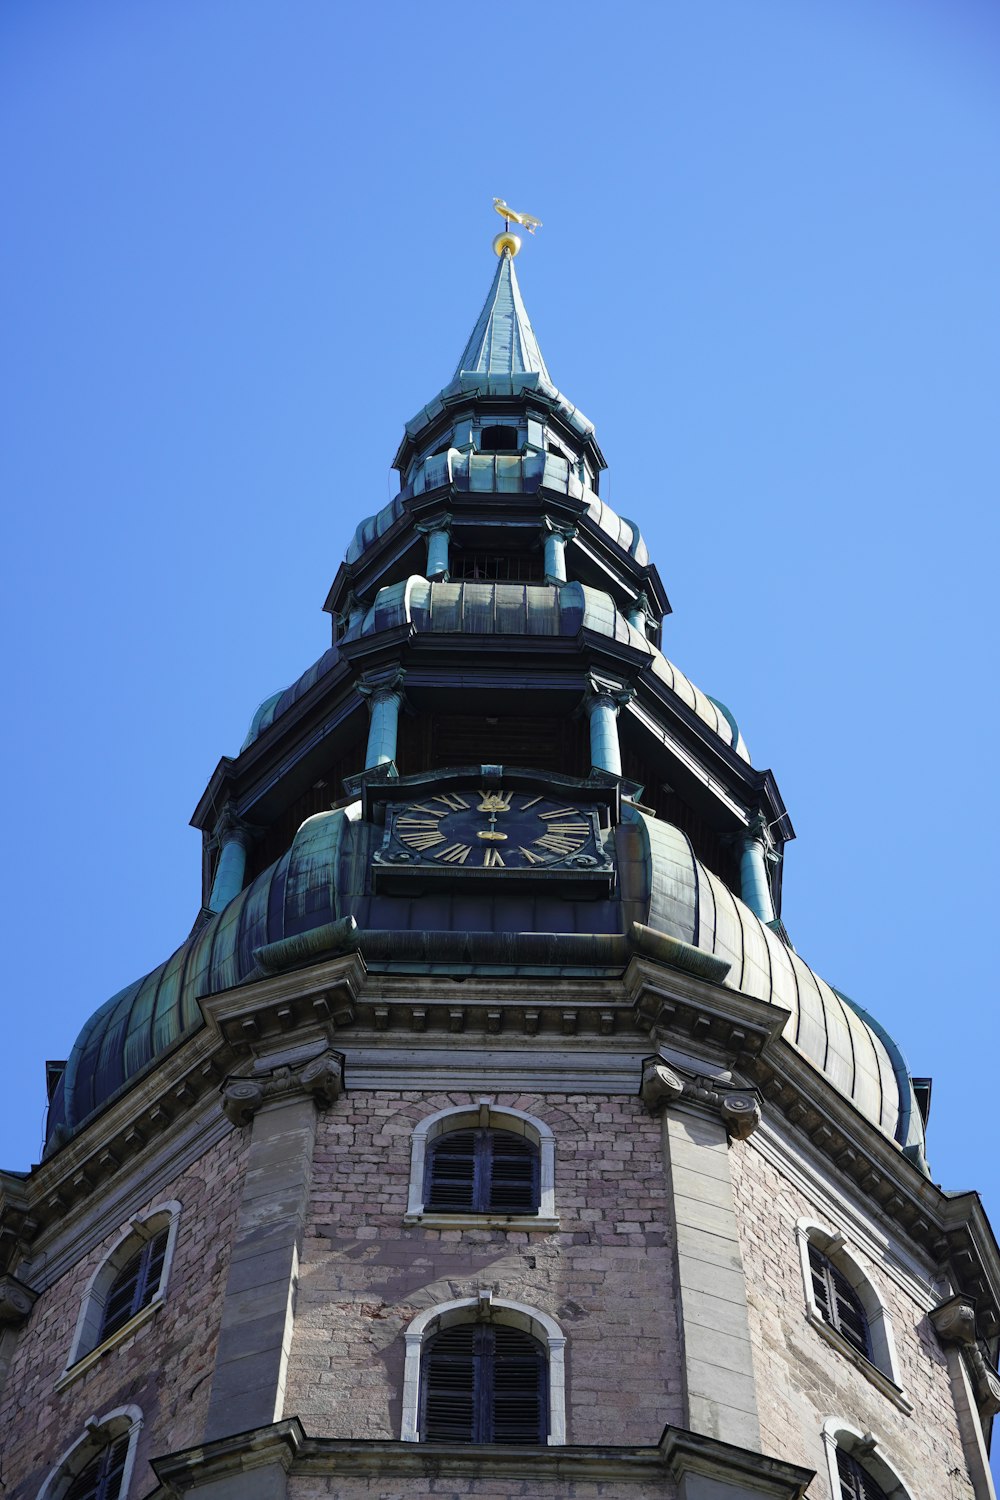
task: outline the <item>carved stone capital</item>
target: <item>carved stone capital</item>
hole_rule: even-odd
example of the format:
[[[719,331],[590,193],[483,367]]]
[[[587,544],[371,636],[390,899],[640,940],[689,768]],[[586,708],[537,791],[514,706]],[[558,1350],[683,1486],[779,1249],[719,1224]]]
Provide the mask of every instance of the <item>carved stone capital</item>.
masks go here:
[[[720,1079],[669,1066],[658,1056],[645,1061],[640,1089],[640,1098],[652,1114],[683,1098],[686,1103],[703,1108],[722,1118],[730,1139],[746,1140],[754,1131],[762,1118],[756,1090],[740,1088]]]
[[[360,695],[367,700],[370,712],[379,703],[395,697],[401,704],[404,698],[404,685],[406,674],[404,669],[396,667],[383,674],[369,674],[358,680],[357,689]]]
[[[0,1325],[17,1326],[26,1321],[39,1294],[10,1274],[0,1276]]]
[[[956,1294],[931,1310],[929,1317],[942,1343],[963,1346],[974,1346],[976,1341],[976,1307],[974,1299]]]
[[[578,533],[578,529],[574,524],[555,520],[546,515],[542,519],[543,533],[549,533],[562,538],[566,542],[574,539]]]
[[[615,714],[634,697],[634,690],[628,683],[608,678],[591,673],[587,681],[587,688],[582,706],[589,717],[599,706],[610,707],[614,710]]]
[[[239,816],[233,803],[229,802],[224,807],[214,827],[212,838],[215,845],[220,848],[227,843],[234,842],[241,844],[244,849],[249,850],[253,841],[261,835],[261,830],[256,829]]]
[[[304,1094],[311,1097],[319,1108],[329,1107],[339,1098],[343,1087],[343,1055],[332,1050],[328,1050],[298,1067],[281,1066],[266,1074],[231,1077],[225,1080],[220,1090],[222,1110],[234,1125],[243,1126],[251,1122],[254,1116],[262,1107]]]
[[[657,1113],[682,1096],[684,1089],[684,1084],[678,1074],[661,1061],[650,1059],[644,1067],[640,1089],[640,1098],[650,1113]]]
[[[416,522],[413,527],[419,534],[427,536],[443,532],[449,535],[453,521],[453,516],[447,512],[429,520]]]

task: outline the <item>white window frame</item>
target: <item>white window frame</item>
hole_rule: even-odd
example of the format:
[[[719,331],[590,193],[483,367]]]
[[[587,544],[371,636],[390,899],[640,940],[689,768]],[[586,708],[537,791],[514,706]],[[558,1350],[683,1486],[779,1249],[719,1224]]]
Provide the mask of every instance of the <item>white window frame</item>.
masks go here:
[[[129,1441],[119,1494],[119,1500],[126,1500],[134,1468],[138,1438],[143,1426],[141,1409],[133,1405],[112,1409],[99,1417],[93,1416],[87,1419],[82,1433],[64,1452],[49,1473],[37,1495],[36,1500],[58,1500],[85,1466],[116,1439],[128,1433]]]
[[[900,1376],[890,1310],[878,1287],[847,1244],[842,1233],[809,1218],[802,1218],[797,1221],[796,1229],[805,1298],[805,1310],[808,1321],[822,1337],[848,1359],[884,1394],[905,1413],[912,1414],[913,1408],[904,1393]],[[809,1260],[810,1244],[826,1257],[847,1280],[859,1298],[867,1320],[872,1349],[871,1360],[858,1350],[825,1319],[815,1297]]]
[[[837,1450],[841,1449],[856,1460],[884,1490],[888,1500],[913,1500],[916,1492],[910,1489],[894,1465],[886,1456],[878,1439],[871,1433],[862,1433],[853,1425],[840,1418],[830,1417],[824,1422],[822,1432],[830,1480],[830,1493],[838,1500],[842,1492],[837,1463]]]
[[[64,1370],[55,1384],[58,1391],[94,1365],[105,1352],[119,1344],[158,1312],[164,1303],[174,1254],[181,1204],[175,1200],[167,1200],[134,1217],[124,1229],[91,1275],[83,1294],[74,1336]],[[152,1299],[126,1323],[101,1341],[99,1335],[108,1293],[120,1268],[138,1248],[164,1227],[168,1227],[168,1240],[158,1287]]]
[[[566,1337],[556,1321],[535,1307],[496,1297],[489,1290],[481,1290],[477,1296],[438,1304],[417,1315],[404,1331],[405,1357],[402,1405],[401,1440],[419,1443],[420,1377],[422,1348],[426,1338],[453,1324],[484,1320],[517,1328],[535,1338],[547,1352],[549,1392],[549,1425],[548,1446],[566,1445],[565,1361]]]
[[[482,1097],[474,1104],[448,1107],[426,1116],[414,1128],[411,1141],[411,1163],[408,1202],[404,1223],[440,1228],[494,1227],[523,1230],[552,1230],[560,1228],[555,1208],[555,1138],[550,1128],[537,1117],[509,1107],[496,1105],[489,1097]],[[535,1214],[461,1213],[425,1209],[424,1188],[428,1147],[437,1136],[456,1130],[477,1128],[504,1130],[524,1136],[536,1144],[539,1151],[539,1207]]]

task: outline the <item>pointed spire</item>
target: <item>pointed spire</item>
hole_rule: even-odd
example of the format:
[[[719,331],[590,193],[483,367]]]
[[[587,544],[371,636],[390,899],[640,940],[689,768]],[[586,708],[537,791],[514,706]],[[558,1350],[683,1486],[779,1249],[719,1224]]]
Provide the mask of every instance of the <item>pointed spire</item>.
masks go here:
[[[536,373],[551,381],[520,292],[511,254],[506,250],[500,254],[498,267],[488,296],[455,373],[456,379],[465,374],[506,376]]]

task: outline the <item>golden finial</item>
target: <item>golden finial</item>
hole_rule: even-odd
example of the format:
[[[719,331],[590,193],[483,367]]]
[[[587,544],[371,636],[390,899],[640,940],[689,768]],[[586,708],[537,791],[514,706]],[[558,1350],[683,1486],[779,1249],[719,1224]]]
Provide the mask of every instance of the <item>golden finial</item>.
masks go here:
[[[541,221],[529,214],[518,212],[509,207],[503,198],[493,198],[494,209],[505,219],[505,231],[497,235],[493,242],[494,251],[499,256],[506,253],[513,257],[520,251],[522,242],[519,236],[510,232],[511,220],[527,229],[528,233],[533,235],[536,229],[542,227]]]

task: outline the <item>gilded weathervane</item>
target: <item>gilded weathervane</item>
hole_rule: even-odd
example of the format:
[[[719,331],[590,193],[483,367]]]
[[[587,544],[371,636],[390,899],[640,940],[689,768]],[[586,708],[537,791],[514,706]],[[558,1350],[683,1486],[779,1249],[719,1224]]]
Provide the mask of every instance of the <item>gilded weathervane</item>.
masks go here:
[[[520,225],[533,235],[536,229],[542,227],[541,221],[532,215],[516,211],[509,207],[504,199],[495,197],[493,203],[495,210],[505,219],[505,231],[495,237],[493,247],[497,255],[509,254],[513,257],[520,250],[522,241],[518,235],[510,232],[510,221]]]

